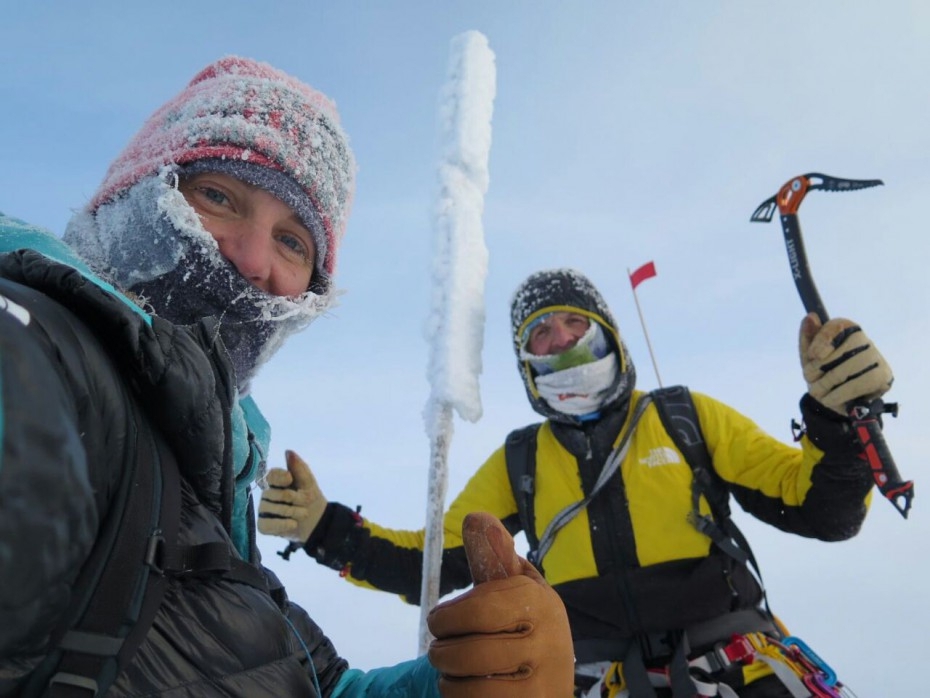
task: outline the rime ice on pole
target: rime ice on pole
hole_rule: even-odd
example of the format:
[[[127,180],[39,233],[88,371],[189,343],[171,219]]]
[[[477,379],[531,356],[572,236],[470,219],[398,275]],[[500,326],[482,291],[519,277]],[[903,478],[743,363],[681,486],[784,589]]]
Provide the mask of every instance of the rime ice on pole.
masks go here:
[[[452,40],[448,79],[442,90],[439,107],[440,133],[439,189],[434,211],[434,254],[432,270],[432,304],[425,331],[431,348],[428,372],[433,404],[451,404],[463,419],[476,422],[482,414],[478,380],[480,374],[484,326],[484,285],[487,272],[488,252],[483,239],[482,217],[489,180],[488,163],[491,140],[491,121],[496,85],[494,57],[483,34],[471,30]]]
[[[438,168],[439,185],[433,216],[434,242],[431,309],[426,323],[426,337],[430,347],[428,374],[431,392],[423,413],[431,448],[421,600],[420,653],[426,652],[430,639],[425,616],[438,599],[442,543],[442,522],[447,480],[447,457],[453,431],[452,408],[468,421],[477,421],[482,415],[478,379],[480,374],[484,327],[484,285],[487,272],[488,252],[483,239],[482,216],[489,181],[488,162],[491,140],[491,121],[496,85],[494,55],[485,36],[473,30],[452,38],[447,80],[440,93],[439,115],[440,153]]]

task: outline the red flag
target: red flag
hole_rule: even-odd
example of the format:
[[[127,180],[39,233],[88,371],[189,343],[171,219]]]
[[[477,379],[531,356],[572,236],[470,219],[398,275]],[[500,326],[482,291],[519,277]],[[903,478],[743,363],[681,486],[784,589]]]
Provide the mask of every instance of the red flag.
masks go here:
[[[630,274],[630,280],[633,290],[643,281],[657,275],[653,260],[640,267]]]

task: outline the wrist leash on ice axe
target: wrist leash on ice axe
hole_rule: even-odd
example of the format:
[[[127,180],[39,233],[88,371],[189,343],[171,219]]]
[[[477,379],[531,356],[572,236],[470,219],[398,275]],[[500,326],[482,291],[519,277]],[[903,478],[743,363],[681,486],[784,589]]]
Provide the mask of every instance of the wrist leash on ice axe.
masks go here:
[[[814,190],[837,192],[850,191],[882,185],[882,180],[854,180],[837,178],[817,173],[808,173],[793,178],[783,185],[776,195],[760,204],[750,218],[751,222],[771,222],[776,207],[779,211],[783,233],[794,281],[806,310],[817,314],[822,324],[830,319],[815,286],[806,258],[797,211],[807,192]],[[847,405],[848,415],[879,490],[906,519],[914,494],[913,482],[902,480],[883,436],[881,418],[883,412],[897,417],[897,403],[884,403],[880,398],[872,400],[856,400]]]

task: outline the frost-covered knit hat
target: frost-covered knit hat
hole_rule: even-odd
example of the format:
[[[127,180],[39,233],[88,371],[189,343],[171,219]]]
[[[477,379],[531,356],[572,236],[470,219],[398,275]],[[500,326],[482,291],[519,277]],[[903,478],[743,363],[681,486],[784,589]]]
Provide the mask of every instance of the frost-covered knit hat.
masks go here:
[[[619,361],[617,376],[604,401],[605,405],[619,405],[627,402],[635,386],[635,369],[625,345],[622,341],[615,321],[603,297],[588,278],[576,270],[563,268],[539,271],[529,276],[515,291],[511,305],[511,321],[513,344],[521,377],[524,382],[531,405],[535,411],[550,419],[558,421],[575,421],[571,417],[554,410],[540,395],[536,385],[537,372],[525,355],[524,348],[527,331],[536,320],[552,312],[574,312],[585,316],[602,327],[611,346],[617,353]]]
[[[63,237],[95,271],[121,289],[133,293],[158,314],[177,324],[192,324],[209,315],[219,319],[219,334],[234,364],[240,389],[245,392],[257,369],[290,337],[332,306],[337,296],[332,283],[339,243],[344,232],[354,189],[355,163],[332,102],[313,89],[267,64],[237,57],[226,57],[203,69],[180,94],[155,112],[112,164],[95,196],[70,221]],[[298,297],[277,297],[252,286],[219,251],[218,245],[177,187],[178,178],[203,172],[222,172],[269,191],[294,210],[314,236],[317,252],[310,288]]]
[[[316,244],[318,281],[327,289],[335,270],[338,245],[344,232],[354,192],[355,163],[334,105],[325,95],[268,64],[229,55],[201,70],[181,93],[157,110],[109,167],[106,177],[87,207],[91,211],[121,195],[142,178],[157,173],[163,165],[192,165],[181,170],[184,175],[207,171],[225,172],[269,191],[293,208],[313,235]]]

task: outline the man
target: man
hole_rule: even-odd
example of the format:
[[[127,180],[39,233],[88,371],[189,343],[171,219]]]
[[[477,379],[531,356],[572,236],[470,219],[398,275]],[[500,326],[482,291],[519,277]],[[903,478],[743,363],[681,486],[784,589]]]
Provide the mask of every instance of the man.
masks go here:
[[[506,696],[518,691],[556,697],[571,689],[572,660],[567,618],[557,596],[535,570],[516,556],[504,528],[490,516],[473,516],[462,524],[478,587],[472,592],[432,610],[429,622],[436,639],[427,658],[367,672],[351,669],[307,613],[291,602],[273,574],[262,566],[255,542],[251,486],[264,472],[270,429],[248,391],[253,377],[280,345],[331,306],[336,259],[354,189],[355,163],[334,106],[325,96],[267,64],[230,55],[204,68],[178,96],[156,111],[113,164],[91,202],[72,219],[62,240],[0,214],[0,696],[134,695],[284,697],[301,696]]]
[[[534,273],[515,291],[511,311],[514,349],[530,403],[547,421],[518,431],[484,463],[453,502],[446,515],[441,588],[443,594],[470,583],[459,528],[463,515],[477,506],[501,519],[511,533],[525,529],[539,565],[568,608],[577,662],[576,690],[644,698],[655,695],[718,695],[760,698],[807,695],[801,664],[788,662],[778,643],[785,634],[768,611],[745,544],[735,534],[715,490],[733,498],[750,514],[787,532],[832,541],[855,536],[865,516],[872,478],[852,435],[844,405],[857,398],[881,396],[893,382],[889,366],[862,331],[848,320],[833,319],[821,328],[814,315],[803,319],[799,349],[808,392],[800,402],[807,430],[798,449],[771,438],[746,417],[708,396],[693,394],[693,406],[679,399],[675,416],[702,431],[708,465],[699,471],[691,452],[666,429],[660,398],[635,389],[635,369],[607,304],[590,281],[575,270],[557,269]],[[327,503],[306,464],[292,454],[286,471],[272,471],[260,509],[259,529],[298,541],[320,563],[339,569],[350,581],[403,595],[415,603],[421,573],[423,533],[382,529],[341,504]],[[535,477],[511,477],[520,460],[532,461]]]

